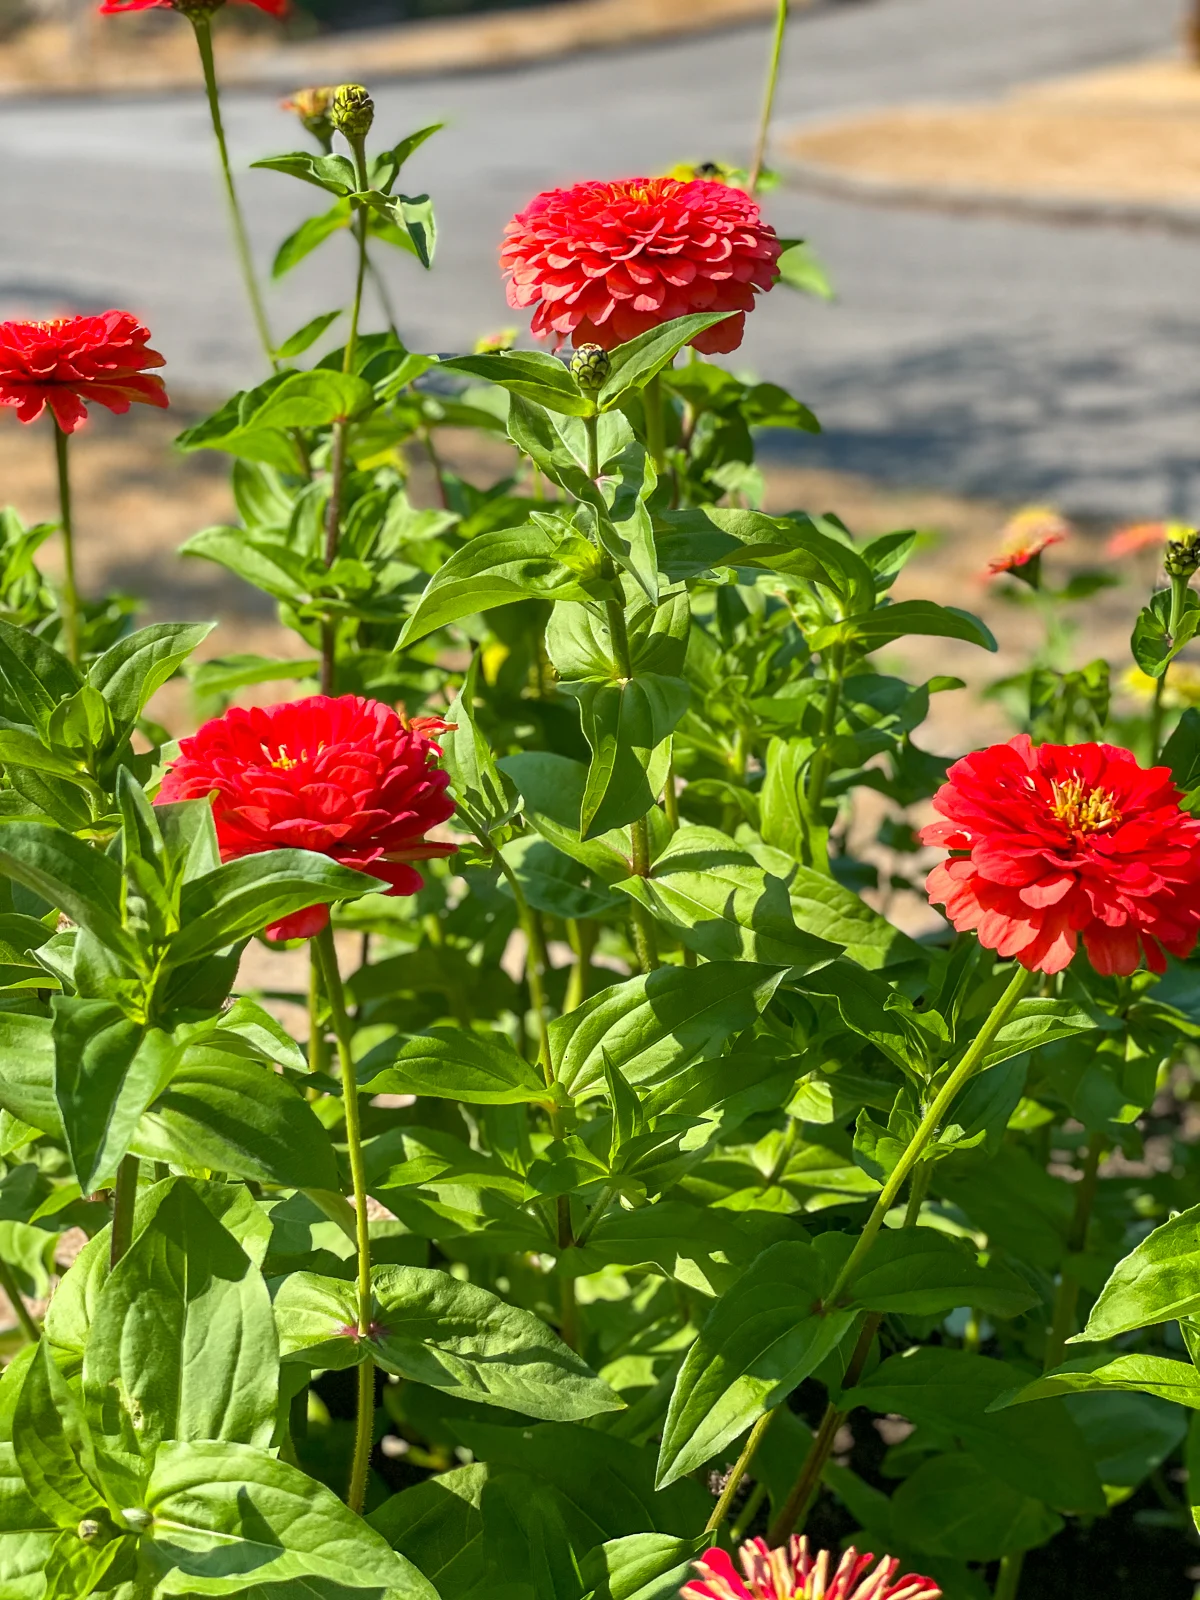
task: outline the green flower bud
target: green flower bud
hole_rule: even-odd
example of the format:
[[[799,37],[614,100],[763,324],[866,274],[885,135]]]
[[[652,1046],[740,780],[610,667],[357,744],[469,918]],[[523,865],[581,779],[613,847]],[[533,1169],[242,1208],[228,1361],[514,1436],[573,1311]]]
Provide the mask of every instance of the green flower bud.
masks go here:
[[[124,1509],[120,1512],[120,1519],[124,1526],[134,1533],[144,1533],[152,1526],[154,1519],[152,1514],[145,1509],[136,1507]]]
[[[1200,531],[1184,524],[1170,524],[1168,528],[1164,562],[1165,571],[1169,576],[1189,578],[1200,569]]]
[[[364,139],[373,125],[375,113],[374,101],[367,89],[361,85],[347,84],[336,89],[330,116],[333,127],[353,143]]]
[[[607,350],[597,344],[589,343],[581,346],[575,351],[570,364],[570,370],[580,389],[586,395],[595,395],[602,389],[611,372],[611,359]]]
[[[317,86],[299,89],[289,98],[281,102],[281,108],[295,113],[306,130],[328,151],[331,146],[332,135],[334,131],[330,115],[336,92],[335,88]]]
[[[101,1524],[97,1520],[89,1518],[81,1520],[76,1529],[77,1537],[83,1542],[89,1544],[95,1542],[100,1536],[102,1532]]]

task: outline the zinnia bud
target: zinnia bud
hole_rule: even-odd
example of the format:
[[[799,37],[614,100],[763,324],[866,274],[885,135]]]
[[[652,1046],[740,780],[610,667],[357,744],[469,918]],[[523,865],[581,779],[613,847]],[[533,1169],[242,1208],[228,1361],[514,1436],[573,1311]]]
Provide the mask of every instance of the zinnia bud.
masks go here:
[[[1170,524],[1168,528],[1164,561],[1164,566],[1167,576],[1189,578],[1200,568],[1200,531],[1184,524]]]
[[[575,352],[570,363],[570,370],[580,389],[586,395],[595,395],[602,389],[611,371],[611,358],[604,348],[594,342],[581,345]]]
[[[373,125],[375,113],[374,101],[368,90],[361,85],[347,84],[339,87],[335,92],[330,117],[333,127],[353,143],[364,139]]]
[[[281,108],[295,113],[306,130],[328,150],[334,130],[331,114],[336,90],[330,86],[314,87],[299,89],[288,99],[281,103]]]
[[[93,1543],[98,1539],[102,1531],[101,1525],[97,1520],[90,1518],[85,1518],[77,1526],[76,1533],[78,1538],[85,1543]]]

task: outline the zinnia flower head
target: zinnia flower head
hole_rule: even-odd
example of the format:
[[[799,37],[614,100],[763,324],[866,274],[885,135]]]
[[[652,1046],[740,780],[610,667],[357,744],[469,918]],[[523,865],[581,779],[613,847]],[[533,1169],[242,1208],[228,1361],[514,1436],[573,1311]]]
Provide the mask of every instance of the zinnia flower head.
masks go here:
[[[453,815],[448,775],[434,764],[441,751],[428,735],[447,726],[436,717],[404,721],[391,707],[356,696],[318,697],[254,709],[234,708],[180,742],[180,753],[157,794],[157,804],[212,796],[217,834],[223,861],[288,846],[312,850],[388,882],[390,895],[414,895],[424,883],[413,862],[454,854],[455,845],[427,840],[424,834]],[[316,906],[294,914],[266,931],[272,939],[304,938],[320,932],[330,919],[327,906]]]
[[[164,408],[169,404],[162,378],[147,375],[146,369],[164,365],[164,357],[148,347],[149,332],[131,313],[113,310],[98,316],[78,316],[43,322],[0,322],[0,404],[16,408],[19,421],[32,424],[48,406],[62,431],[72,433],[86,418],[86,403],[98,403],[114,413],[126,413],[134,401]]]
[[[1072,530],[1070,525],[1054,508],[1043,506],[1029,506],[1016,513],[1001,530],[1001,552],[988,563],[987,571],[991,575],[996,575],[1026,566],[1047,548],[1068,538]]]
[[[1106,542],[1105,551],[1108,557],[1117,559],[1165,544],[1170,525],[1164,522],[1147,522],[1127,526],[1115,531]]]
[[[98,9],[101,14],[119,14],[144,11],[152,9],[174,9],[187,15],[202,15],[214,13],[224,5],[225,0],[103,0]],[[248,4],[279,18],[286,17],[290,11],[290,0],[234,0],[234,4]]]
[[[750,196],[721,182],[662,177],[587,182],[538,194],[507,226],[499,260],[508,277],[507,298],[513,308],[535,308],[531,328],[536,337],[612,348],[662,324],[693,312],[735,312],[691,341],[705,354],[736,350],[744,335],[745,313],[754,308],[756,294],[772,287],[782,245]]]
[[[914,1575],[895,1578],[900,1563],[893,1557],[882,1557],[876,1566],[874,1554],[860,1554],[852,1547],[847,1549],[834,1569],[832,1555],[826,1551],[811,1555],[805,1536],[793,1536],[786,1546],[771,1550],[761,1537],[745,1542],[738,1553],[744,1578],[739,1576],[728,1553],[718,1548],[710,1548],[695,1564],[698,1575],[681,1589],[682,1600],[940,1600],[942,1590],[928,1578]]]
[[[975,930],[983,946],[1032,970],[1053,973],[1064,969],[1074,957],[1080,935],[1093,968],[1105,976],[1132,974],[1143,955],[1153,972],[1165,971],[1164,950],[1183,959],[1192,951],[1200,924],[1200,821],[1183,812],[1168,768],[1142,768],[1129,751],[1104,744],[1034,746],[1026,734],[955,762],[932,802],[942,818],[921,830],[922,843],[946,847],[954,853],[929,874],[926,891],[958,931]]]

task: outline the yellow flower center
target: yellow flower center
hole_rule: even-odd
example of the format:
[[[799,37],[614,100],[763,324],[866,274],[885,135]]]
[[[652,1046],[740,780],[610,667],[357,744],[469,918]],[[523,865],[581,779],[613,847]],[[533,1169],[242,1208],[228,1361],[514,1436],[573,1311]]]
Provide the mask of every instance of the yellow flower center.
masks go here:
[[[1121,816],[1112,793],[1100,787],[1085,790],[1083,779],[1075,777],[1062,781],[1052,780],[1053,800],[1051,813],[1073,833],[1083,835],[1113,829],[1121,823]]]

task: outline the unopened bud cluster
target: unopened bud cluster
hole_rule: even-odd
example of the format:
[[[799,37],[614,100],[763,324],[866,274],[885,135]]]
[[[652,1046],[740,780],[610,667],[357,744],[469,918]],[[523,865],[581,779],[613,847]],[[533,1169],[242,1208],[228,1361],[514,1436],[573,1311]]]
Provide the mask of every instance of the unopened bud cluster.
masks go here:
[[[607,350],[597,344],[592,343],[582,345],[575,351],[570,364],[570,370],[580,390],[585,394],[594,395],[602,389],[611,372],[611,359]]]
[[[350,141],[355,142],[364,139],[373,125],[375,113],[374,101],[368,90],[363,85],[347,84],[339,87],[334,94],[330,117],[333,127]]]
[[[1181,524],[1171,524],[1168,529],[1163,566],[1168,576],[1189,578],[1200,569],[1200,530]]]

